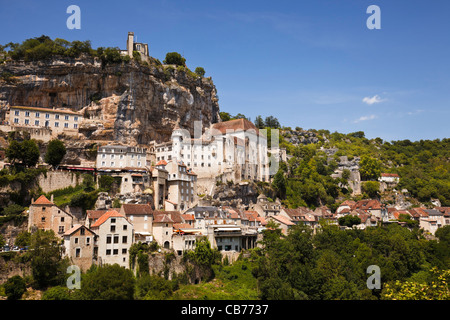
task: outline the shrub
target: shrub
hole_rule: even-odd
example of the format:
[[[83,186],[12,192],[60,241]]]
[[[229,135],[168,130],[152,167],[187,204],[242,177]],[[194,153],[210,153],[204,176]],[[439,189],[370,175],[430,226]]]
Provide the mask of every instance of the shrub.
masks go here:
[[[164,61],[162,62],[165,64],[173,64],[181,66],[185,66],[186,59],[181,56],[182,55],[176,52],[170,52],[166,54],[166,57]]]
[[[26,285],[25,280],[21,277],[17,275],[8,279],[6,283],[4,285],[5,294],[7,295],[7,299],[10,300],[17,300],[21,298],[23,294],[26,290]]]
[[[204,77],[205,73],[205,71],[203,67],[198,67],[195,69],[195,73],[201,77]]]

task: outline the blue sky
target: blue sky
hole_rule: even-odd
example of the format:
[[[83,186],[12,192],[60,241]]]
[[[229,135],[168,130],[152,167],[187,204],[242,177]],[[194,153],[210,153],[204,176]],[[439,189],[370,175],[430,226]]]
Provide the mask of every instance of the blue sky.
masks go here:
[[[176,51],[183,54],[192,70],[199,66],[205,67],[206,75],[212,77],[218,90],[220,109],[232,114],[243,113],[253,120],[257,115],[277,117],[283,126],[322,129],[346,133],[363,130],[368,138],[380,137],[385,140],[409,139],[413,140],[443,138],[449,137],[450,99],[450,0],[417,1],[391,0],[345,0],[275,1],[231,0],[85,1],[75,0],[44,1],[12,1],[0,0],[1,15],[0,24],[0,43],[17,42],[44,34],[69,40],[91,40],[93,47],[117,46],[125,49],[127,31],[134,31],[138,41],[148,43],[150,55],[163,60],[167,52]],[[67,8],[72,3],[81,8],[81,30],[70,30],[66,28]],[[378,5],[381,10],[381,30],[370,30],[365,26],[370,14],[365,13],[369,5]]]

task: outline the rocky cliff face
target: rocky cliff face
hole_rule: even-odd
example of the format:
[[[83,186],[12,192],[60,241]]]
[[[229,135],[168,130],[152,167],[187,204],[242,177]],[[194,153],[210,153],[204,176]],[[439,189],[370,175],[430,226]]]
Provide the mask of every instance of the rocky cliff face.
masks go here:
[[[100,60],[90,57],[76,59],[63,58],[40,62],[27,63],[21,62],[10,62],[0,65],[0,74],[7,73],[14,75],[6,81],[0,80],[0,105],[4,112],[6,105],[13,105],[65,108],[80,112],[87,118],[80,127],[81,138],[92,140],[113,140],[131,145],[148,143],[153,140],[160,142],[170,139],[172,131],[177,123],[183,128],[188,129],[193,134],[194,121],[202,121],[203,128],[219,121],[219,111],[218,98],[215,86],[210,78],[196,77],[182,68],[155,64],[142,65],[134,61],[103,65]]]

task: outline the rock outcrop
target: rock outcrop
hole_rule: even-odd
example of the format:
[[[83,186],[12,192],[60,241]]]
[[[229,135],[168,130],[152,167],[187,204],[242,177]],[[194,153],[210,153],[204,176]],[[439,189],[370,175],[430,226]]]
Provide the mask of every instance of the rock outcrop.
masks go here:
[[[6,107],[14,105],[54,108],[66,108],[80,112],[85,118],[79,129],[80,135],[76,139],[100,140],[112,140],[130,145],[147,144],[153,140],[160,142],[168,140],[176,124],[194,133],[194,121],[202,121],[203,128],[220,121],[218,99],[216,89],[211,79],[197,76],[185,68],[153,63],[142,65],[133,60],[114,64],[102,64],[100,60],[93,57],[84,57],[79,59],[62,58],[30,63],[9,61],[0,66],[0,74],[5,72],[13,75],[12,81],[0,81],[0,103],[3,118]],[[65,136],[61,138],[75,139]]]

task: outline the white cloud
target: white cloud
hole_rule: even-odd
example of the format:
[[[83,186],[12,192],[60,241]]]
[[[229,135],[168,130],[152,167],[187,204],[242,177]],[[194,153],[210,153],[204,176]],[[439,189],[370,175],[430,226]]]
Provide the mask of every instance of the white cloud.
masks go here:
[[[376,104],[374,103],[379,103],[385,101],[385,99],[381,99],[379,95],[375,95],[372,97],[365,97],[361,100],[365,103],[369,105]]]
[[[377,118],[377,116],[373,114],[372,115],[366,116],[362,116],[358,119],[353,122],[355,123],[359,123],[357,122],[372,120]]]

